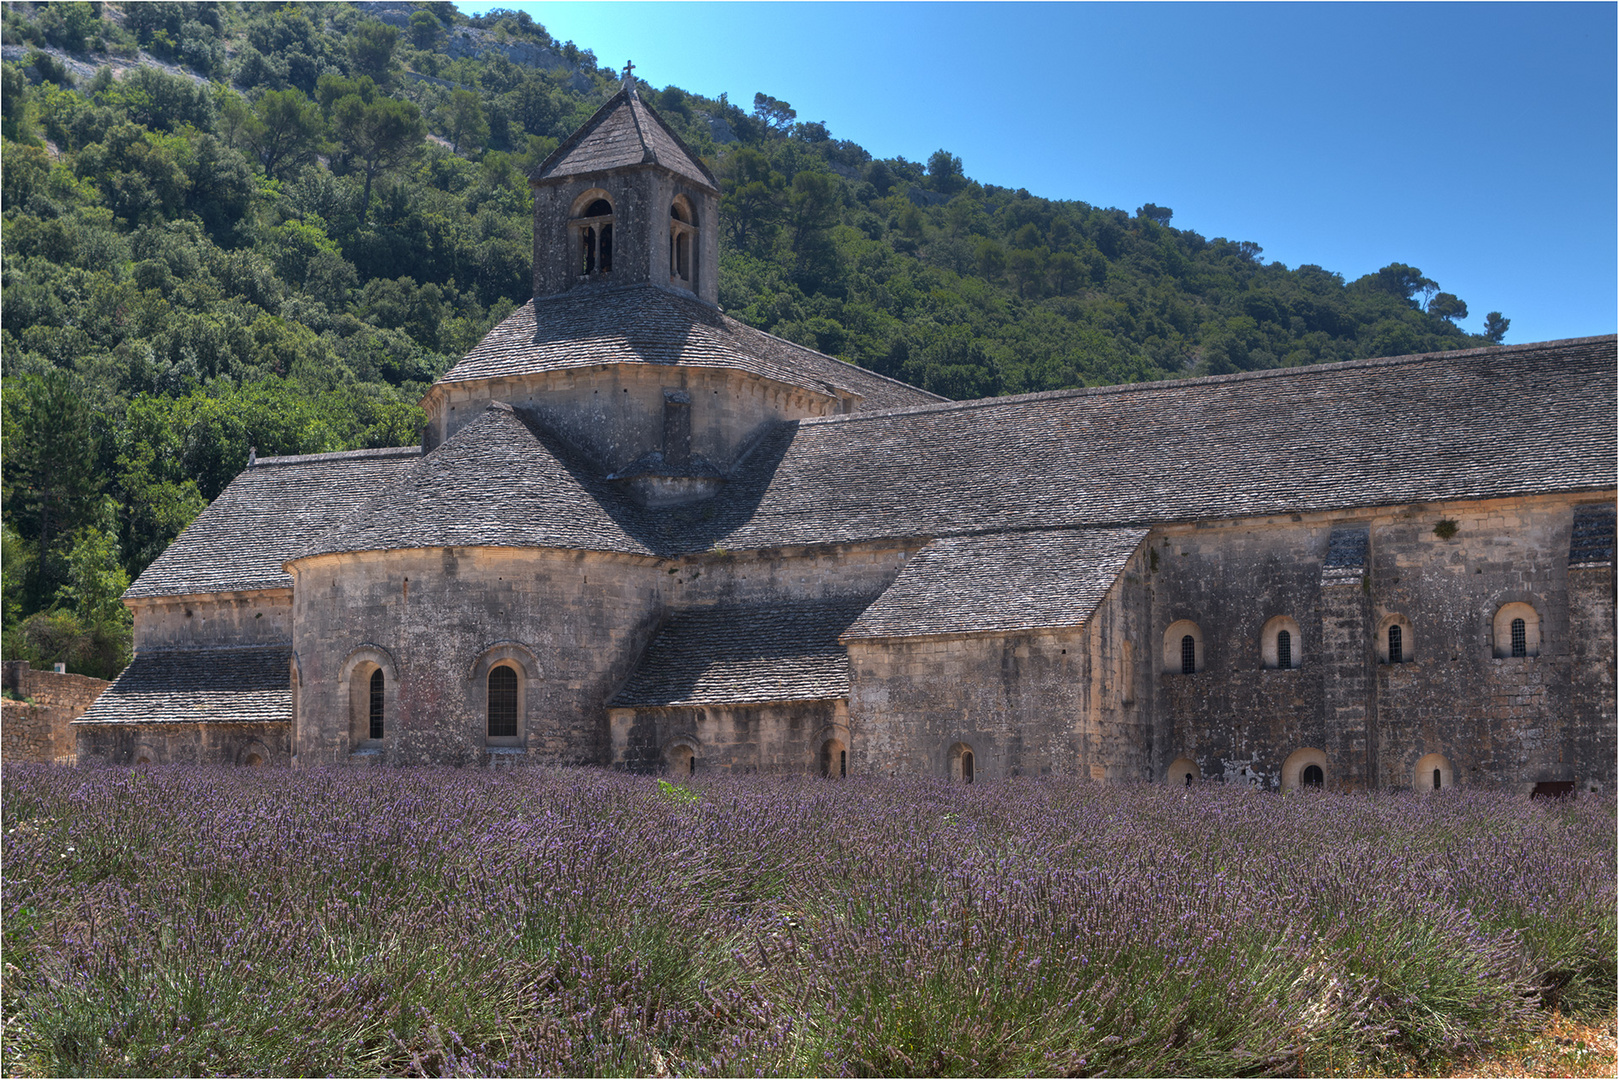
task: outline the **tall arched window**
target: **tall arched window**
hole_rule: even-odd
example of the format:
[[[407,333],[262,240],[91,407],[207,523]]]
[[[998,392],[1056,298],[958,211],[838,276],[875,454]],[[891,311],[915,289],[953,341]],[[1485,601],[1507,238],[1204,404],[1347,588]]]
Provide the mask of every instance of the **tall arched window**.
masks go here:
[[[1404,662],[1402,627],[1397,624],[1393,624],[1388,627],[1387,638],[1388,662],[1396,664]]]
[[[1192,674],[1196,672],[1196,643],[1193,635],[1187,634],[1181,638],[1181,674]]]
[[[383,671],[379,668],[372,673],[369,683],[369,739],[380,739],[384,737],[384,697],[385,681]]]
[[[1279,630],[1277,637],[1277,652],[1278,660],[1277,667],[1281,669],[1291,669],[1293,665],[1292,660],[1292,638],[1290,632],[1286,630]]]
[[[1520,617],[1513,619],[1510,625],[1511,647],[1511,656],[1516,657],[1524,657],[1528,655],[1527,648],[1527,639],[1526,620]]]
[[[493,738],[515,737],[517,733],[518,679],[516,670],[505,664],[490,669],[488,677],[488,737]]]
[[[695,255],[696,233],[694,215],[689,202],[684,196],[677,196],[670,208],[669,235],[670,275],[671,282],[689,289],[695,287],[696,276]]]
[[[577,254],[576,271],[582,277],[590,277],[611,272],[613,265],[613,236],[614,218],[612,204],[605,197],[594,197],[586,204],[569,226],[574,238],[574,247]]]
[[[975,759],[974,752],[970,745],[963,743],[956,743],[949,750],[949,768],[951,779],[967,784],[973,784],[975,773]]]

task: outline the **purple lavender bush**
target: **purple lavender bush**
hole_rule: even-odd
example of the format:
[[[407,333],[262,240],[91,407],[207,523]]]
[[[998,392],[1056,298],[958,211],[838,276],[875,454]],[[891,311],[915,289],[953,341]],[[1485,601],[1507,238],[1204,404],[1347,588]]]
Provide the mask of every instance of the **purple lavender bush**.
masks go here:
[[[1527,1030],[1541,1005],[1611,1009],[1616,978],[1615,805],[1599,798],[1547,805],[1496,793],[1278,796],[1224,788],[1107,787],[1075,781],[1018,781],[965,788],[931,780],[708,777],[685,787],[595,770],[276,771],[215,768],[70,769],[7,764],[3,797],[4,1067],[8,1074],[808,1075],[1237,1075],[1373,1070],[1400,1062],[1435,1063]]]

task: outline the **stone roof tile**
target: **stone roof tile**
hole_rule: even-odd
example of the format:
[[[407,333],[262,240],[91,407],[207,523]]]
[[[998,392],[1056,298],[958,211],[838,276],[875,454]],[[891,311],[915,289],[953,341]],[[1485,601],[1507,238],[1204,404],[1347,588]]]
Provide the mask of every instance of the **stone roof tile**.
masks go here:
[[[293,587],[281,564],[294,552],[421,458],[419,446],[309,455],[259,458],[254,468],[243,470],[183,533],[136,580],[124,594],[127,599]]]
[[[707,167],[632,89],[620,89],[592,117],[550,155],[532,175],[537,182],[645,164],[656,164],[716,192],[719,184]]]
[[[640,285],[528,301],[495,327],[468,355],[439,380],[440,384],[623,364],[679,365],[737,370],[832,396],[843,392],[860,396],[856,409],[885,409],[941,402],[944,398],[746,326],[704,303],[650,286]]]
[[[677,612],[662,626],[625,686],[610,703],[610,707],[663,707],[835,699],[849,693],[848,659],[838,637],[871,601],[870,596],[753,605],[721,606]]]
[[[735,549],[1069,526],[1114,526],[1565,492],[1610,490],[1616,479],[1615,337],[1362,361],[1170,382],[1057,392],[805,421],[781,427],[763,438],[706,514],[713,523],[691,539]]]
[[[188,649],[141,652],[74,724],[166,723],[259,723],[292,721],[291,649],[284,646]]]
[[[529,426],[509,405],[496,403],[440,447],[340,514],[330,517],[332,527],[286,555],[288,559],[333,552],[403,548],[482,546],[543,547],[652,554],[648,546],[625,529],[638,516],[635,508],[594,471],[573,457],[565,444]]]
[[[910,560],[887,591],[880,595],[847,630],[843,640],[852,640],[956,634],[1003,633],[1044,628],[1077,627],[1085,624],[1146,536],[1144,528],[984,534],[933,540]]]

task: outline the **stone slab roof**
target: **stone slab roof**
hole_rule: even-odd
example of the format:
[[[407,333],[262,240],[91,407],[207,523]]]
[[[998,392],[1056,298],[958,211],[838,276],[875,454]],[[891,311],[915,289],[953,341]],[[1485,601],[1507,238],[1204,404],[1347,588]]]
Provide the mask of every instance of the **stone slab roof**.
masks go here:
[[[766,435],[708,513],[718,524],[700,539],[734,549],[1068,526],[1114,526],[1565,492],[1612,490],[1616,473],[1616,339],[1610,336],[1085,390],[1057,392],[799,422]]]
[[[718,181],[702,162],[630,87],[615,93],[594,115],[540,165],[531,178],[537,182],[645,164],[656,164],[718,193]]]
[[[418,446],[299,456],[266,457],[238,475],[202,514],[143,572],[123,595],[127,598],[147,598],[204,593],[292,587],[292,581],[281,565],[292,553],[422,458]]]
[[[74,724],[166,723],[258,723],[291,722],[290,647],[269,647],[162,650],[141,653]]]
[[[612,707],[664,707],[836,699],[849,693],[848,660],[839,638],[872,599],[864,597],[759,605],[709,607],[675,613],[658,632],[629,681],[608,705]]]
[[[287,559],[323,553],[401,548],[478,546],[543,547],[652,555],[651,548],[625,528],[635,521],[635,509],[601,477],[573,456],[565,444],[532,427],[508,405],[496,403],[432,453],[413,460],[411,466],[331,518],[332,527],[285,554]]]
[[[559,296],[526,303],[501,322],[461,361],[439,380],[440,384],[623,364],[678,365],[736,370],[832,396],[844,393],[859,395],[858,409],[889,409],[942,402],[943,398],[747,326],[702,302],[645,285]]]
[[[908,562],[891,586],[845,631],[844,640],[982,633],[1003,633],[1045,628],[1077,627],[1085,624],[1148,533],[1143,528],[986,534],[940,539],[929,543]]]

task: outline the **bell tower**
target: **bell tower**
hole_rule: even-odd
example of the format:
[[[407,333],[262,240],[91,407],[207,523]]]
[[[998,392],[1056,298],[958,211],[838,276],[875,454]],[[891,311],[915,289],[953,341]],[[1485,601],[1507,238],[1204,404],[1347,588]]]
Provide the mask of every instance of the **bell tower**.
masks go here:
[[[717,306],[718,216],[719,190],[713,174],[640,98],[628,64],[621,87],[579,130],[553,152],[530,179],[534,200],[534,295],[537,300],[587,290],[648,284]]]

